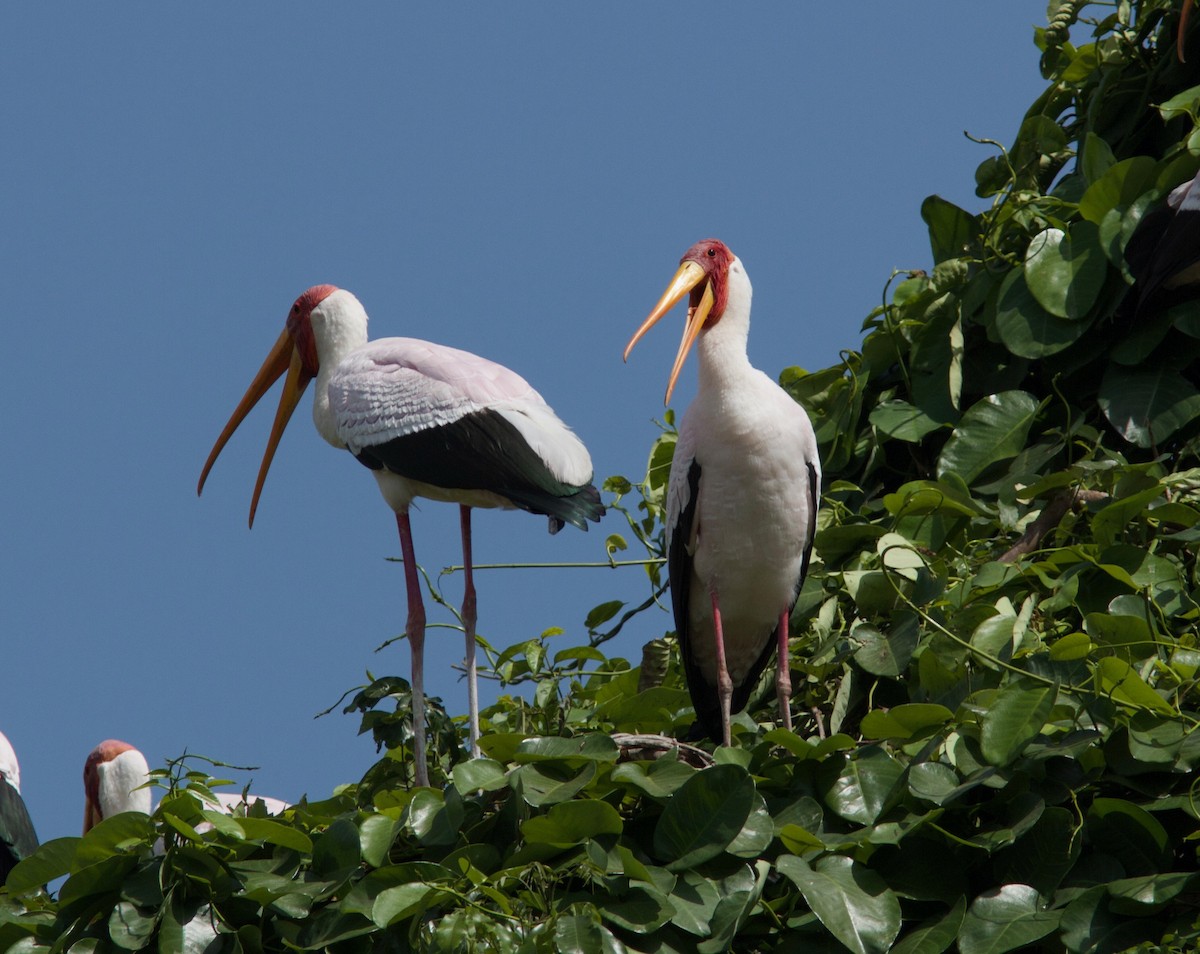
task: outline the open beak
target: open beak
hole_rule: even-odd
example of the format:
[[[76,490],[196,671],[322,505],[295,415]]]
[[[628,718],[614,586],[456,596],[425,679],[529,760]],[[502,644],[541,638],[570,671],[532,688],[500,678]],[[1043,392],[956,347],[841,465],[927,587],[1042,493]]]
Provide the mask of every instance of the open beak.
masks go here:
[[[207,477],[218,456],[236,429],[262,397],[286,371],[287,376],[256,482],[249,515],[249,525],[252,527],[259,498],[271,463],[283,432],[311,378],[310,374],[304,371],[301,358],[290,331],[285,329],[273,347],[215,443],[202,470],[197,489],[199,495],[202,491]]]
[[[708,278],[704,270],[697,262],[687,261],[680,266],[671,283],[647,318],[633,336],[624,350],[624,360],[628,359],[629,353],[646,332],[695,287]],[[664,403],[669,404],[678,377],[688,353],[704,324],[714,304],[712,281],[707,281],[701,299],[697,305],[689,307],[683,337],[676,356],[667,387]]]

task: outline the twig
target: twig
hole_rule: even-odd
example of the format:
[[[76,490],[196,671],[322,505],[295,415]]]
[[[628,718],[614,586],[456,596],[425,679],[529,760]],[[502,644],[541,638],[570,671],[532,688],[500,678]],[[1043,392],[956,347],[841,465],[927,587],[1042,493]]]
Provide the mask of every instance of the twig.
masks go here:
[[[1012,563],[1038,549],[1044,537],[1059,524],[1064,516],[1073,506],[1108,499],[1109,495],[1102,491],[1074,488],[1059,492],[1049,502],[1017,541],[1002,555],[997,558],[999,562]]]

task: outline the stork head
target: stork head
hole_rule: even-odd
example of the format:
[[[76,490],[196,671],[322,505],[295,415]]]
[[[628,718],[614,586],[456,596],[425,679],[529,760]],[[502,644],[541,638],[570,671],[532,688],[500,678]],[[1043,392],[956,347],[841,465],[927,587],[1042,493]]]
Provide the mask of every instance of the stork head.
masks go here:
[[[20,774],[19,765],[15,751],[6,736],[0,731],[0,778],[6,781],[19,795],[20,791]]]
[[[148,781],[149,771],[147,762],[141,752],[126,742],[110,739],[101,743],[89,754],[84,767],[85,813],[83,829],[85,834],[103,819],[124,811],[138,811],[149,814],[151,806],[150,789],[141,787]]]
[[[679,268],[670,284],[652,311],[632,337],[624,351],[625,360],[643,335],[686,295],[690,296],[684,332],[669,379],[664,403],[669,403],[675,384],[691,346],[704,329],[715,325],[723,315],[728,301],[730,268],[736,257],[725,244],[715,239],[707,239],[694,244],[682,257]]]
[[[316,376],[319,369],[317,335],[314,331],[314,313],[332,296],[354,298],[332,285],[323,284],[311,287],[295,300],[289,312],[284,329],[222,431],[213,447],[203,468],[197,487],[198,495],[202,492],[208,474],[219,454],[236,429],[262,397],[281,376],[287,375],[254,490],[248,521],[252,527],[258,502],[270,465],[283,432],[309,382]]]

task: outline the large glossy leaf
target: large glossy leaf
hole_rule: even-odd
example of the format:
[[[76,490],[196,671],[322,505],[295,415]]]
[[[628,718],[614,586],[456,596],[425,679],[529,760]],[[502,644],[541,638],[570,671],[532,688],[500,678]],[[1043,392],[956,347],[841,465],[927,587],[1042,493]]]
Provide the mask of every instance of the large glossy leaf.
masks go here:
[[[77,837],[64,837],[51,840],[40,845],[34,854],[22,861],[10,871],[5,883],[5,887],[9,893],[14,895],[37,889],[41,886],[55,880],[69,872],[81,839]]]
[[[1039,402],[1026,391],[1008,391],[982,398],[966,412],[943,449],[938,461],[938,477],[953,473],[969,484],[994,463],[1013,457],[1025,447],[1026,438],[1039,410]]]
[[[1089,312],[1104,284],[1107,271],[1107,261],[1100,243],[1096,224],[1084,221],[1075,223],[1068,232],[1055,228],[1047,228],[1033,238],[1026,253],[1025,266],[1025,279],[1029,290],[1043,309],[1060,318],[1078,320]]]
[[[1057,693],[1057,689],[1029,679],[1021,679],[1002,688],[981,718],[981,752],[992,765],[1004,766],[1017,757],[1021,752],[1041,731],[1051,712]]]
[[[1104,845],[1105,851],[1118,859],[1124,867],[1126,873],[1131,876],[1154,875],[1161,873],[1168,863],[1170,838],[1160,822],[1151,814],[1134,803],[1122,799],[1099,797],[1094,799],[1088,815],[1088,832],[1094,843]]]
[[[1146,368],[1129,368],[1114,364],[1108,365],[1101,381],[1097,401],[1108,422],[1127,442],[1143,448],[1160,445],[1179,430],[1193,423],[1200,415],[1200,393],[1176,370],[1163,363]]]
[[[733,842],[745,825],[755,805],[756,791],[754,783],[745,770],[735,765],[717,765],[695,775],[679,788],[664,810],[654,830],[654,851],[657,856],[667,861],[672,871],[693,867],[721,853]]]
[[[615,762],[619,754],[619,749],[610,736],[598,733],[591,733],[573,738],[552,736],[526,739],[517,748],[513,760],[523,763],[555,759],[565,759],[586,761]]]
[[[995,327],[1004,345],[1014,354],[1024,358],[1036,359],[1048,357],[1063,350],[1080,338],[1088,330],[1088,323],[1059,317],[1046,310],[1037,300],[1028,286],[1024,272],[1014,269],[1002,282],[996,307]]]
[[[829,856],[812,868],[800,857],[786,855],[779,858],[776,864],[777,869],[797,885],[809,906],[825,926],[847,948],[859,954],[880,954],[887,951],[899,933],[901,925],[901,911],[898,899],[876,873],[844,856]]]
[[[1037,891],[1028,885],[1010,884],[981,894],[972,902],[963,923],[959,943],[961,954],[1001,954],[1022,948],[1045,936],[1056,929],[1061,915],[1060,911],[1048,911],[1043,908]]]
[[[1138,156],[1115,163],[1087,188],[1079,203],[1079,210],[1084,219],[1099,226],[1110,210],[1127,207],[1154,184],[1155,161],[1147,156]]]
[[[904,772],[903,766],[879,746],[861,748],[855,757],[837,761],[830,761],[822,764],[819,776],[824,785],[824,799],[827,805],[842,818],[862,824],[874,824],[889,806],[895,796]]]
[[[605,802],[593,799],[564,802],[553,806],[546,815],[535,816],[524,823],[522,830],[528,842],[564,847],[578,844],[590,838],[605,834],[619,834],[622,830],[622,820],[618,812]]]

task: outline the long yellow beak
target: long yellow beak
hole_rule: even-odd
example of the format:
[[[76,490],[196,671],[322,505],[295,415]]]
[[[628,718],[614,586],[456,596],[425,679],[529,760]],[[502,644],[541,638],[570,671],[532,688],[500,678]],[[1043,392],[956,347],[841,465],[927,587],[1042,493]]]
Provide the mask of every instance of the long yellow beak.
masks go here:
[[[236,429],[262,397],[286,371],[287,376],[256,482],[249,514],[249,526],[252,527],[260,495],[271,463],[284,430],[311,378],[303,369],[301,358],[290,332],[286,328],[273,347],[216,441],[203,468],[197,487],[198,495],[202,493],[206,479],[218,456]]]
[[[668,287],[650,314],[632,337],[624,351],[626,361],[632,349],[650,328],[707,277],[703,268],[695,262],[687,261],[681,265]],[[689,351],[704,325],[714,303],[712,283],[708,281],[700,301],[695,307],[689,307],[683,336],[676,356],[667,387],[664,404],[669,404],[678,377]]]

